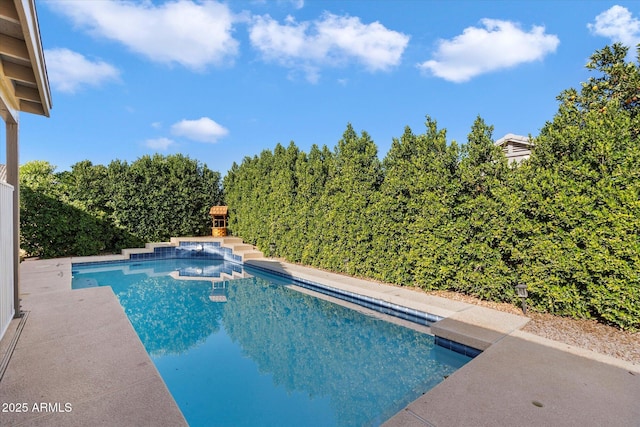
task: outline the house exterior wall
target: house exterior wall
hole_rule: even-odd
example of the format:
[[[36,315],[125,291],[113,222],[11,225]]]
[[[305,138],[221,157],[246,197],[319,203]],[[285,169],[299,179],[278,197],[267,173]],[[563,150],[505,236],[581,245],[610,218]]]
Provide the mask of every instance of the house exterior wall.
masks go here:
[[[529,158],[531,154],[531,147],[527,145],[521,144],[515,142],[509,141],[502,147],[505,154],[509,162],[520,162],[524,160]]]
[[[501,147],[509,163],[519,163],[529,158],[531,154],[532,144],[528,137],[512,134],[508,134],[495,142],[495,145]]]
[[[13,207],[14,187],[4,182],[0,182],[0,338],[4,335],[11,321],[15,314],[14,303],[14,271],[13,212]]]

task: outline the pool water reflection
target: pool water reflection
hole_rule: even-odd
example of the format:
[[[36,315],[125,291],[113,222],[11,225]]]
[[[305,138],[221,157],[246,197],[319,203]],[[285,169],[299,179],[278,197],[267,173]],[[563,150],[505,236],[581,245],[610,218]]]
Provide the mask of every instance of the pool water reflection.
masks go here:
[[[95,267],[74,266],[74,288],[90,285],[111,286],[189,424],[193,426],[350,426],[379,425],[467,362],[470,358],[435,345],[432,336],[382,320],[296,290],[292,281],[221,261],[166,260]]]

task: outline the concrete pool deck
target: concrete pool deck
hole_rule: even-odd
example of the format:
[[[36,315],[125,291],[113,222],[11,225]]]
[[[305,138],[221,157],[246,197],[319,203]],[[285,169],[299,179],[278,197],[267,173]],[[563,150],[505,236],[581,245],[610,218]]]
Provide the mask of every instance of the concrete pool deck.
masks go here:
[[[22,262],[20,268],[22,308],[28,315],[4,375],[0,381],[0,426],[139,426],[148,425],[173,427],[188,425],[132,327],[112,290],[108,287],[71,290],[71,258]],[[10,329],[0,343],[0,357],[5,355],[15,330],[20,327],[20,319],[13,319]]]
[[[264,259],[245,262],[261,267],[445,317],[430,328],[434,334],[486,350],[480,355],[387,421],[384,426],[482,426],[487,425],[640,426],[640,366],[585,350],[548,340],[520,331],[527,318],[428,295],[408,289],[380,284],[277,261]],[[110,288],[91,288],[71,291],[71,258],[22,262],[21,267],[21,294],[23,310],[29,313],[25,323],[16,318],[0,344],[0,357],[10,349],[15,331],[23,328],[0,384],[0,405],[27,403],[27,412],[8,411],[0,414],[0,425],[23,426],[58,425],[73,426],[186,425],[185,421]]]

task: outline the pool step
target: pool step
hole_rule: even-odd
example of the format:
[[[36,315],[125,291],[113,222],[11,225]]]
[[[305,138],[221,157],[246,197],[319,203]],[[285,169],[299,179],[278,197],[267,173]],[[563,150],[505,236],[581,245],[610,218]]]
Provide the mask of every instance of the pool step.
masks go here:
[[[233,243],[235,244],[223,244],[220,246],[225,247],[232,249],[234,252],[239,251],[245,251],[252,250],[255,248],[251,245],[242,243],[238,244]]]
[[[201,281],[208,280],[214,283],[250,277],[253,277],[247,273],[243,272],[238,272],[234,271],[231,273],[220,272],[219,276],[182,276],[177,270],[169,273],[169,276],[176,280],[195,281]],[[81,283],[82,287],[90,287],[92,283]]]
[[[220,275],[220,279],[225,280],[232,280],[245,278],[252,277],[252,276],[247,273],[243,272],[242,273],[234,271],[232,274],[222,273]]]
[[[259,259],[264,258],[264,256],[262,252],[256,249],[257,250],[250,250],[242,252],[239,252],[238,255],[241,255],[243,260],[254,259]]]
[[[221,243],[222,246],[238,244],[242,244],[244,243],[242,239],[237,237],[224,237],[222,238],[217,238]]]

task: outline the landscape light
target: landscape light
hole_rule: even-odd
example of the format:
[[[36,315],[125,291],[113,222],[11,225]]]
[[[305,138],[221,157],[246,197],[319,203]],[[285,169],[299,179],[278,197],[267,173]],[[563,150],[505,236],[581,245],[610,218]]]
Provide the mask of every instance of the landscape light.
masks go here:
[[[526,299],[528,296],[527,285],[523,284],[519,284],[515,286],[515,287],[517,291],[517,296],[521,298],[522,300],[522,306],[523,314],[526,314]]]

